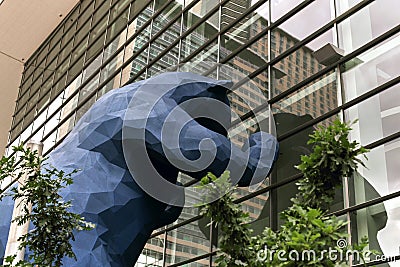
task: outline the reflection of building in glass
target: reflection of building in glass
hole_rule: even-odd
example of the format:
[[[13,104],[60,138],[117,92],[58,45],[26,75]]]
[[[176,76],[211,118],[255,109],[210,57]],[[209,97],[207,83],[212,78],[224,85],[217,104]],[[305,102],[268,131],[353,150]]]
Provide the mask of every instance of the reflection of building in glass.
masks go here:
[[[282,181],[297,173],[293,166],[297,164],[300,156],[310,150],[306,143],[308,135],[315,126],[328,123],[338,114],[348,121],[358,119],[351,137],[372,149],[369,156],[368,169],[360,168],[360,174],[347,182],[345,191],[339,191],[332,210],[344,215],[343,219],[349,218],[352,241],[356,242],[366,235],[370,237],[370,247],[389,255],[397,254],[400,237],[393,238],[389,233],[398,233],[400,185],[398,181],[400,151],[399,138],[400,113],[399,108],[400,98],[397,80],[400,70],[395,67],[400,59],[398,0],[358,1],[356,6],[351,1],[333,0],[318,0],[302,6],[289,16],[288,12],[294,8],[293,1],[263,0],[198,1],[134,0],[82,0],[26,63],[9,138],[9,147],[31,139],[42,140],[45,154],[59,144],[88,108],[107,91],[154,75],[159,72],[182,63],[191,63],[191,70],[222,79],[230,78],[236,82],[249,75],[251,82],[242,85],[230,96],[232,107],[239,116],[247,116],[243,122],[233,125],[231,131],[232,137],[239,145],[247,134],[241,127],[252,133],[260,128],[276,130],[281,146],[281,154],[275,172],[260,188]],[[196,218],[198,210],[186,208],[175,224],[159,230],[149,241],[137,266],[213,266],[212,251],[216,250],[216,234],[205,227],[206,223]],[[279,223],[279,212],[290,204],[289,196],[295,192],[295,181],[262,193],[243,202],[243,209],[249,211],[254,221],[253,228],[257,231],[268,225],[275,229]],[[313,53],[327,43],[331,43],[345,51],[345,57],[338,65],[326,66],[319,64]],[[211,64],[218,63],[234,68],[241,76]],[[346,18],[331,24],[330,28],[326,24],[344,13]],[[247,189],[240,189],[237,197],[249,194]],[[183,182],[191,181],[189,177],[181,177]],[[277,20],[285,15],[285,21]],[[256,114],[248,113],[256,108]],[[313,35],[309,42],[304,39]]]

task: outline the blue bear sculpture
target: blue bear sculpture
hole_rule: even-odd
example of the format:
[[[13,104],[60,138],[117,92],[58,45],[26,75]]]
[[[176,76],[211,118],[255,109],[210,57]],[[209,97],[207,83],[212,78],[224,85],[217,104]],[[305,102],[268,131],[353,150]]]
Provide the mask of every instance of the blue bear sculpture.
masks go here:
[[[123,141],[124,122],[128,109],[135,109],[130,111],[129,126],[134,132],[144,125],[145,135],[145,146],[151,161],[157,171],[166,181],[175,184],[180,170],[196,178],[200,178],[208,172],[218,175],[225,171],[233,156],[232,173],[237,167],[245,168],[238,182],[242,186],[262,181],[268,174],[276,157],[277,151],[277,140],[265,132],[254,133],[249,139],[248,148],[238,148],[229,141],[226,130],[230,122],[229,102],[226,93],[230,85],[229,81],[218,81],[191,73],[165,73],[147,80],[134,83],[108,93],[98,100],[80,120],[64,141],[50,154],[47,163],[66,172],[79,169],[74,175],[74,183],[62,191],[63,198],[73,200],[73,212],[80,214],[88,221],[93,222],[96,226],[94,230],[77,232],[75,236],[76,240],[72,242],[77,261],[66,257],[63,261],[64,266],[88,267],[93,266],[133,266],[137,260],[149,237],[154,230],[173,222],[179,217],[183,207],[168,204],[158,200],[144,191],[133,176],[125,155],[130,155],[139,159],[144,156],[135,151],[135,135],[127,135],[131,140],[124,146]],[[222,122],[216,123],[208,118],[196,118],[182,126],[179,135],[179,151],[190,160],[194,160],[200,156],[200,142],[205,138],[213,141],[216,147],[214,160],[204,169],[197,171],[183,170],[168,162],[175,149],[173,145],[161,144],[162,126],[170,113],[185,101],[196,98],[213,99],[222,103],[228,108],[214,113],[221,118]],[[7,239],[12,210],[12,201],[5,199],[0,205],[0,258],[4,257],[4,249]],[[145,119],[140,105],[131,107],[132,98],[145,105],[150,98],[157,99],[144,124],[134,122]],[[248,152],[247,166],[238,166],[244,150]],[[156,86],[170,87],[162,96]],[[207,101],[204,101],[204,106],[191,108],[207,108]],[[148,90],[137,93],[146,86]]]

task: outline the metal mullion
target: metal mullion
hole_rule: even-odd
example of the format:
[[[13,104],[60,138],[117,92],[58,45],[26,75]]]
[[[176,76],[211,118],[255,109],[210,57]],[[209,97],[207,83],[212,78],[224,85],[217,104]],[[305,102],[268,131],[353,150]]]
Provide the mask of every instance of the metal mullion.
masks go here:
[[[270,33],[273,29],[278,27],[279,25],[283,23],[313,2],[316,0],[309,0],[303,2],[291,10],[275,22],[271,24],[266,28],[253,37],[253,38],[235,50],[224,58],[221,62],[221,64],[224,64],[252,45],[256,42],[258,41],[266,35]],[[191,59],[204,49],[206,46],[203,45],[200,47],[194,52],[185,59],[185,60],[189,60]],[[264,70],[263,70],[255,76],[257,76],[263,71],[268,68],[268,65],[264,65]],[[229,31],[229,26],[228,29]]]
[[[82,85],[86,85],[94,76],[98,74],[98,71],[111,61],[114,57],[112,57],[121,51],[123,46],[120,47],[115,53],[106,60],[104,64],[101,65],[99,69],[90,76],[89,77],[80,87],[82,87]],[[84,63],[82,70],[86,68],[91,63],[95,60],[95,56],[88,61],[89,62]],[[118,37],[116,35],[115,38],[114,38],[107,43],[106,45],[108,45]],[[72,61],[72,65],[76,63],[79,59],[80,57],[73,62]],[[79,45],[80,45],[83,40],[82,39],[79,43]],[[80,75],[78,74],[73,78],[75,78]],[[92,46],[92,44],[89,48],[88,46],[87,49],[91,48]],[[140,33],[142,32],[138,32],[138,34]],[[90,33],[89,31],[88,35]]]
[[[390,88],[391,87],[400,83],[400,76],[399,76],[381,85],[350,101],[329,111],[328,112],[297,127],[291,130],[286,132],[279,137],[278,140],[283,140],[310,126],[320,122],[332,116],[341,112],[342,110],[347,109],[368,99],[373,96]]]
[[[259,40],[271,31],[279,26],[302,10],[316,0],[308,0],[301,3],[284,15],[275,22],[271,24],[265,29],[259,33],[246,43],[234,51],[226,57],[224,59],[221,63],[225,63],[234,58],[234,57],[245,49],[249,47]]]
[[[269,65],[273,65],[292,53],[305,44],[313,40],[324,33],[332,27],[334,23],[338,23],[344,20],[359,10],[366,6],[375,0],[367,0],[360,3],[347,11],[337,18],[329,22],[319,29],[313,33],[297,43],[292,47],[282,53],[273,59],[272,59],[263,66],[249,75],[248,78],[253,78],[257,76],[267,69]],[[256,42],[271,31],[287,20],[301,10],[316,0],[311,0],[303,2],[290,11],[257,35],[252,39],[234,51],[226,57],[224,59],[221,63],[225,63],[232,59],[238,54]]]
[[[32,81],[30,83],[30,87],[38,80],[40,76],[39,74],[39,77],[35,77],[35,76],[32,77]],[[19,99],[29,92],[31,90],[27,90],[21,95],[16,98]],[[37,90],[34,93],[38,90],[43,86],[44,82],[42,81],[39,86]],[[46,63],[47,65],[47,55],[40,63],[40,64],[44,61],[46,61],[45,65]],[[42,74],[44,74],[44,70],[48,70],[47,68],[43,68]],[[52,62],[58,59],[58,56],[51,61]],[[36,69],[38,68],[37,64],[35,63],[36,66],[32,66]],[[34,72],[33,72],[29,75],[30,79]],[[26,84],[21,84],[20,87],[21,88]],[[47,81],[51,76],[50,76],[45,80]],[[60,42],[56,43],[59,45],[60,45]],[[18,110],[15,112],[19,112],[19,108]],[[54,70],[50,70],[53,71],[54,73]],[[48,53],[50,52],[49,50]]]
[[[266,187],[242,197],[234,200],[234,203],[238,204],[257,196],[277,188],[298,180],[302,178],[304,176],[300,173],[293,175],[281,181],[274,184],[269,185]],[[150,238],[160,235],[167,231],[171,231],[180,227],[188,224],[200,219],[204,217],[203,215],[198,215],[194,217],[171,226],[167,228],[152,234]]]
[[[59,62],[56,63],[57,66],[67,60],[69,60],[69,66],[66,72],[60,77],[55,81],[53,79],[53,86],[47,91],[51,92],[52,87],[53,89],[54,84],[61,80],[63,78],[64,74],[66,74],[68,78],[68,73],[70,69],[71,59],[71,55],[70,55],[64,59],[59,63]],[[54,72],[45,82],[54,77],[56,70]],[[42,109],[44,110],[50,106],[51,102],[50,102]],[[69,41],[70,43],[72,39],[72,42],[76,41],[75,40],[75,34]],[[78,44],[80,45],[84,39],[82,39]],[[80,57],[78,59],[73,62],[73,64],[77,62],[78,61]],[[37,119],[38,115],[37,114],[34,118],[34,120]],[[80,56],[85,56],[86,52],[85,50],[85,53],[82,55]],[[17,139],[15,138],[11,143],[15,141]],[[53,60],[57,60],[59,59],[57,56],[57,58]],[[26,128],[21,130],[21,132],[25,130]],[[87,20],[87,21],[92,18],[92,16]],[[59,111],[59,107],[56,111],[56,112]],[[43,86],[44,82],[43,82],[41,86]],[[90,6],[89,4],[88,9]],[[30,137],[33,136],[32,134]],[[75,46],[75,45],[76,44],[72,45]],[[40,115],[42,113],[41,111]],[[52,116],[54,114],[53,112]],[[47,122],[47,121],[48,120],[44,121]],[[89,30],[89,32],[88,35],[90,32]],[[88,42],[89,38],[87,41]],[[80,75],[79,73],[78,76]],[[53,132],[52,130],[51,133]]]
[[[245,196],[233,201],[237,204],[241,203],[254,197],[290,183],[299,180],[304,176],[303,175],[302,172],[287,178],[282,181],[270,185],[258,191]],[[356,205],[350,207],[346,209],[344,209],[331,213],[331,215],[339,216],[347,213],[353,211],[386,201],[400,196],[400,192],[397,192],[381,197]],[[203,217],[204,216],[199,215],[197,216],[173,226],[169,227],[164,230],[154,233],[151,237],[163,234],[166,231],[170,231],[177,228],[195,221]],[[395,139],[400,138],[400,133],[396,133],[392,135],[370,144],[364,147],[371,149],[379,146]]]
[[[128,16],[129,17],[130,12],[130,8],[133,2],[137,1],[135,0],[131,0],[127,7],[110,21],[111,13],[111,9],[115,7],[115,5],[119,2],[116,2],[109,7],[108,12],[107,12],[90,28],[93,28],[97,26],[105,16],[109,15],[106,28],[93,40],[93,44],[87,48],[90,49],[93,45],[100,37],[103,34],[108,31],[110,27],[114,22],[118,20],[118,15],[121,15],[125,10],[129,9]],[[106,41],[102,44],[105,46],[109,45],[123,30],[122,28],[116,35],[113,39],[108,42]],[[151,1],[148,2],[143,8],[143,10],[139,11],[138,14],[142,12],[148,5]],[[87,62],[91,62],[95,59],[91,59]],[[131,22],[129,19],[127,25]],[[135,18],[137,17],[136,15]]]
[[[72,36],[60,49],[61,52],[69,43],[74,37],[75,36]],[[85,24],[91,19],[91,15],[79,28],[74,31],[77,32],[81,29],[82,29]],[[56,45],[54,45],[49,49],[48,53],[49,53],[55,49]],[[64,28],[64,32],[68,31],[69,30],[73,27],[74,24],[71,24],[66,31]],[[94,10],[92,15],[98,10],[100,6]],[[86,7],[86,9],[82,12],[84,12],[92,5],[90,5]],[[51,41],[51,38],[47,41],[47,42]],[[100,22],[101,20],[101,19],[99,20]],[[97,22],[96,25],[97,27]],[[39,63],[40,64],[42,61]],[[103,17],[104,17],[103,15],[102,19]]]
[[[149,37],[149,41],[144,45],[142,47],[138,52],[141,51],[140,53],[145,51],[146,47],[148,49],[146,57],[146,65],[148,64],[150,56],[151,44],[151,43],[153,32],[154,19],[159,15],[163,13],[161,11],[157,16],[153,17],[149,20],[150,22]],[[165,10],[168,5],[169,7],[169,3],[167,1],[161,9],[164,10],[165,7]],[[154,0],[153,3],[153,12],[155,11],[156,1],[157,0]],[[145,74],[145,78],[147,78],[148,72],[148,71],[144,66],[145,71],[144,76]],[[131,57],[126,61],[129,61]],[[136,58],[138,55],[134,57]],[[134,53],[137,54],[139,53]]]
[[[164,234],[163,245],[163,257],[162,255],[163,262],[162,267],[165,267],[166,265],[167,244],[168,240],[168,234],[167,230]]]
[[[215,67],[216,65],[216,79],[219,80],[220,74],[220,63],[221,45],[221,35],[218,33],[221,31],[222,17],[222,5],[220,5],[218,11],[218,20],[217,45],[218,50],[217,51],[217,57]],[[220,4],[221,2],[223,0],[220,0]],[[205,75],[203,76],[207,76],[209,75]],[[212,229],[211,227],[210,225],[210,229]],[[211,68],[214,69],[214,67]]]
[[[271,184],[267,186],[266,187],[242,197],[235,200],[234,199],[234,203],[238,204],[257,196],[262,195],[260,194],[266,193],[283,186],[293,182],[297,181],[303,177],[303,173],[299,173],[288,177],[281,181]]]
[[[338,105],[341,106],[346,102],[344,98],[344,93],[343,82],[341,73],[340,64],[337,64],[336,71],[335,69],[337,84],[337,89],[338,87],[337,93]],[[345,176],[347,177],[343,177],[342,188],[344,204],[344,208],[350,208],[350,194],[349,177]],[[338,24],[336,21],[332,27],[334,36],[333,41],[333,45],[339,48],[339,33]],[[352,239],[351,222],[350,212],[346,212],[346,218],[348,222],[346,226],[347,234],[348,234],[347,238],[349,245]],[[333,2],[334,17],[337,18],[338,14],[337,9],[337,0],[331,0],[331,4]],[[339,116],[341,117],[341,121],[344,122],[345,118],[344,109],[341,109]],[[349,263],[352,265],[352,258]]]
[[[111,79],[115,78],[116,74],[121,70],[116,70],[111,76],[107,78],[104,82],[100,83],[96,89],[88,94],[85,99],[89,99],[95,95],[98,91],[100,87],[101,88],[108,83]],[[65,103],[69,102],[77,93],[81,91],[82,87],[82,85],[65,101]],[[87,103],[83,102],[80,102],[82,103],[78,104],[74,111],[76,111]],[[54,111],[50,117],[61,110],[63,106],[60,106]],[[50,131],[44,138],[43,136],[43,140],[44,140],[54,132],[55,131]],[[60,124],[57,124],[56,128],[60,126],[61,126],[62,123],[58,123]],[[44,124],[49,121],[46,120],[43,124]],[[64,120],[61,122],[65,122]]]
[[[375,38],[371,41],[358,49],[347,55],[338,61],[339,64],[344,62],[349,59],[354,57],[359,54],[367,50],[382,41],[397,33],[400,29],[400,25]],[[330,66],[313,75],[294,86],[291,89],[287,90],[280,95],[271,99],[269,102],[271,104],[278,101],[288,95],[295,91],[306,84],[332,70],[336,66]],[[343,20],[349,16],[349,14],[354,12],[354,10],[359,10],[361,5],[366,3],[362,2],[341,15],[342,19]],[[134,59],[133,55],[129,60],[119,69],[122,69],[128,65]],[[11,143],[16,139],[15,137]],[[370,0],[365,2],[371,2]],[[282,54],[284,54],[288,51],[286,51]],[[12,130],[16,127],[14,125],[14,128],[10,130]],[[247,114],[243,115],[246,116]],[[259,74],[255,75],[256,76]]]
[[[128,15],[128,21],[125,27],[126,35],[125,33],[124,44],[120,47],[123,52],[122,58],[122,62],[123,62],[126,54],[127,43],[129,28],[131,14],[132,8],[132,4],[133,2],[131,1],[128,8],[129,8]],[[111,39],[109,43],[108,45],[106,40],[105,48],[106,47],[114,41],[119,35],[122,30],[114,36],[116,37]],[[117,57],[119,52],[115,51],[108,59],[112,60],[116,57]],[[121,86],[122,76],[122,70],[120,70],[118,76],[119,74],[119,79],[118,86]],[[102,64],[100,68],[100,79],[101,77],[101,73],[102,69],[107,65],[102,62]],[[150,0],[149,3],[145,5],[142,11],[138,12],[138,14],[142,12],[150,3]],[[107,29],[111,26],[110,25],[114,23],[114,19],[110,24]],[[111,16],[111,9],[110,11],[110,18]],[[135,20],[137,16],[138,15],[135,16]],[[104,39],[107,40],[107,39],[108,38]],[[103,58],[104,60],[104,55]]]
[[[182,222],[175,224],[171,226],[152,234],[149,238],[153,238],[164,233],[168,231],[171,231],[185,225],[189,224],[198,220],[204,217],[202,215],[198,215]]]
[[[367,92],[362,95],[331,110],[322,115],[288,131],[278,137],[278,140],[281,141],[286,139],[303,130],[332,116],[341,112],[342,110],[347,109],[370,98],[371,97],[380,93],[400,83],[400,76],[397,77]],[[240,122],[233,121],[232,126],[234,126]]]
[[[143,9],[138,12],[135,16],[129,19],[126,25],[128,29],[128,25],[133,22],[133,20],[137,19],[138,15],[140,15],[148,6],[152,1],[150,0],[143,8]],[[135,37],[133,38],[126,39],[124,45],[131,41],[135,38],[145,29],[144,25],[131,37]],[[113,42],[118,36],[122,31],[121,29],[111,40],[105,43],[105,46],[107,46]],[[122,46],[116,50],[109,58],[112,58],[120,52],[122,51],[122,47],[124,46]],[[107,30],[110,26],[110,25],[114,23],[116,19],[114,18],[107,27]],[[104,61],[107,62],[109,62],[109,60]],[[129,12],[129,17],[130,15],[130,10]],[[134,1],[136,0],[132,0]]]
[[[182,40],[183,39],[179,38],[178,49],[177,67],[177,71],[179,71],[179,67],[181,62],[182,44]],[[182,36],[183,32],[184,17],[184,13],[182,12],[180,15],[180,22],[181,20],[180,27],[180,31],[179,36]],[[184,3],[185,5],[185,0]]]
[[[89,48],[88,45],[90,40],[90,36],[94,28],[92,24],[95,11],[91,14],[90,19],[90,23],[89,30],[86,43],[86,48],[84,53],[81,57],[83,57],[83,64],[82,68],[79,73],[78,73],[76,77],[80,76],[80,72],[82,75],[82,79],[83,81],[83,72],[85,69],[85,63]],[[78,94],[78,103],[79,101],[79,96],[81,91],[84,87],[83,86],[79,86],[76,91],[77,93],[74,95]],[[42,141],[43,140],[45,140],[52,132],[60,126],[58,125],[54,127],[53,131],[49,132],[47,136],[43,137]],[[68,71],[70,70],[71,66],[72,66],[77,62],[78,62],[80,58],[79,56],[74,62],[73,64],[69,63],[69,66]],[[74,127],[76,124],[76,116],[74,119]],[[96,4],[96,1],[102,1],[100,0],[94,0],[94,4]],[[60,109],[61,111],[62,106],[61,106],[56,110]],[[75,111],[79,110],[75,107]],[[98,80],[100,79],[100,75],[99,74]],[[75,77],[74,76],[71,80],[75,79]],[[91,97],[94,94],[90,93]],[[88,82],[92,80],[87,79]],[[100,4],[98,8],[102,7],[101,6]],[[82,40],[78,43],[81,44]],[[83,105],[85,102],[80,103]],[[94,90],[95,93],[98,90]],[[97,25],[98,21],[96,24]]]
[[[372,206],[395,198],[400,197],[400,191],[396,192],[395,192],[382,197],[380,197],[364,202],[360,204],[354,205],[348,208],[344,209],[334,212],[330,213],[329,215],[339,216],[344,215],[349,212],[353,212],[358,210]]]
[[[395,27],[378,37],[372,40],[368,43],[354,51],[343,57],[334,64],[327,67],[305,79],[287,90],[269,100],[268,103],[269,104],[273,104],[281,100],[289,95],[293,93],[302,87],[310,83],[331,71],[336,68],[336,65],[344,63],[349,60],[368,50],[378,44],[396,34],[400,31],[400,25]],[[241,116],[241,120],[247,119],[251,117],[253,113],[256,113],[261,110],[266,108],[268,104],[262,104],[253,110],[254,111],[245,114]],[[234,122],[231,124],[235,124],[235,120]]]
[[[148,52],[147,65],[142,69],[146,69],[146,77],[147,75],[147,71],[154,63],[153,64],[149,64],[150,54],[151,45],[154,41],[168,30],[177,20],[181,18],[181,27],[180,36],[182,36],[183,32],[183,22],[184,12],[185,12],[195,5],[200,0],[196,0],[192,2],[188,6],[184,8],[173,18],[159,31],[153,35],[152,30],[152,25],[151,27],[150,34],[150,38],[148,42],[149,50]],[[168,53],[171,48],[175,45],[180,43],[181,38],[178,38],[177,40],[173,42],[173,45],[171,45],[161,52],[160,54],[164,55]],[[153,26],[153,22],[160,14],[161,16],[161,11],[158,15],[153,17],[151,21]],[[170,5],[170,3],[165,7],[163,7],[163,12],[166,7]],[[161,59],[162,57],[157,56],[156,58],[157,58]],[[179,48],[178,52],[179,54],[180,52],[180,48]],[[155,61],[153,59],[151,62]],[[137,77],[140,77],[141,73],[140,75]],[[163,52],[168,51],[165,53]]]
[[[46,82],[52,79],[53,74],[54,76],[54,71],[48,78],[47,76],[47,79],[43,81],[39,88],[41,89]],[[51,86],[50,89],[48,91],[52,90],[51,89]],[[57,60],[57,58],[53,59],[56,60]]]
[[[207,13],[202,19],[197,22],[189,29],[179,38],[175,41],[166,49],[162,52],[155,58],[146,66],[133,77],[126,82],[130,83],[135,80],[142,75],[144,71],[142,70],[146,70],[154,64],[166,54],[168,53],[170,49],[176,45],[179,41],[187,36],[193,31],[202,23],[204,22],[213,15],[215,14],[215,13],[219,8],[222,3],[220,3]],[[148,44],[153,42],[155,39],[168,30],[168,27],[166,27],[160,31],[150,40],[149,40]],[[223,0],[223,3],[230,1],[228,0]],[[136,53],[136,54],[140,53],[140,50]]]
[[[94,59],[94,58],[90,60],[83,66],[83,68],[81,69],[83,69],[89,65]],[[81,43],[82,43],[84,39],[83,39],[76,45],[73,46],[75,47],[81,45]],[[71,63],[73,65],[74,64],[80,59],[80,57],[78,58],[74,61],[72,63],[70,61],[70,65]],[[114,58],[110,57],[110,59],[106,61],[107,63],[111,61]],[[68,58],[64,59],[61,63],[65,61]],[[93,75],[94,76],[96,74],[98,73],[96,71]],[[114,39],[113,39],[108,43],[111,43]],[[119,52],[122,50],[116,50]],[[55,81],[56,82],[60,81],[59,80]],[[90,34],[90,31],[87,33]],[[140,33],[142,32],[138,32],[138,34]],[[88,21],[91,17],[87,20]],[[77,77],[79,75],[78,73]],[[89,48],[92,46],[88,47]],[[105,66],[100,66],[103,67]],[[89,77],[92,78],[94,77]],[[116,37],[117,37],[116,35],[115,39]],[[90,80],[89,78],[88,80]],[[86,55],[86,52],[85,53]]]
[[[142,26],[139,30],[128,39],[127,40],[126,39],[125,46],[131,42],[138,36],[139,36],[146,27],[151,23],[151,19],[159,15],[159,13],[163,11],[166,6],[164,6],[151,16],[149,20],[144,24]],[[104,65],[109,63],[117,54],[123,50],[123,46],[122,46],[114,52],[105,62],[101,67],[102,69]],[[121,69],[125,68],[128,64],[126,62],[130,63],[131,63],[133,59],[137,57],[140,53],[136,53],[130,57],[122,66]],[[152,2],[150,1],[149,1],[148,5],[144,7],[142,11],[138,13],[135,17],[131,18],[128,23],[129,24],[140,15],[140,13]],[[116,37],[117,39],[117,35],[115,38],[106,43],[106,46],[113,42]],[[193,2],[197,2],[201,0],[196,0]]]
[[[93,15],[100,7],[100,6],[95,9],[90,17],[86,20],[85,21],[82,25],[77,28],[75,32],[77,32],[82,29],[87,22],[91,19]],[[66,43],[61,46],[60,51],[62,51],[70,42],[74,37],[73,35]],[[73,26],[75,24],[71,24],[67,30],[66,31],[70,30]],[[81,12],[85,12],[92,4],[90,4],[90,5],[86,7],[84,11]],[[55,48],[55,44],[50,50],[49,48],[49,53]],[[97,22],[96,21],[95,27],[101,20],[101,19]],[[107,13],[106,13],[101,17],[103,18]],[[91,25],[89,32],[93,27]],[[114,6],[117,2],[112,5]],[[96,39],[100,37],[96,37],[95,41]],[[51,40],[50,38],[49,41]],[[63,60],[62,62],[64,62]]]
[[[182,266],[186,264],[192,263],[199,260],[216,255],[219,250],[217,250],[211,253],[208,253],[198,256],[192,258],[187,260],[181,261],[181,262],[168,265],[168,267],[175,267]]]
[[[252,73],[248,76],[251,79],[257,76],[267,69],[269,65],[273,65],[277,63],[284,58],[294,52],[299,48],[311,41],[320,35],[321,35],[331,28],[334,23],[337,23],[342,21],[349,17],[359,10],[363,8],[375,0],[367,0],[360,3],[347,11],[337,18],[329,22],[319,29],[312,34],[295,44],[295,45],[276,57],[257,70]],[[270,26],[271,30],[277,27],[277,21]]]
[[[265,0],[261,0],[258,2],[250,8],[244,13],[236,20],[232,21],[229,25],[224,28],[218,33],[216,34],[201,46],[195,50],[192,54],[188,55],[182,62],[185,63],[189,61],[202,51],[209,45],[217,39],[219,35],[221,35],[225,34],[233,27],[248,15],[257,9],[265,3]],[[260,38],[265,35],[265,30],[262,30],[263,34],[260,35],[262,35]],[[254,37],[255,39],[261,32]]]
[[[100,65],[97,71],[99,74],[99,84],[101,80],[101,72],[104,58],[105,54],[105,49],[106,45],[105,45],[107,38],[107,34],[109,30],[111,13],[111,7],[109,7],[107,12],[106,13],[108,16],[106,24],[106,27],[104,31],[104,39],[101,51],[102,55]],[[99,54],[95,54],[95,56],[91,57],[93,58],[89,60],[90,62],[88,65],[92,63],[98,55]],[[97,94],[94,101],[97,101],[98,97]],[[98,88],[94,91],[96,91],[96,94],[99,92]],[[132,3],[129,3],[128,8],[130,8],[131,4]],[[128,19],[129,17],[130,10],[128,13]],[[83,70],[84,69],[86,65],[84,62],[84,66]],[[95,41],[94,41],[92,45],[94,45]],[[63,124],[59,124],[60,126]],[[79,101],[79,96],[78,99]]]
[[[74,32],[78,32],[86,23],[91,17],[90,17]],[[54,49],[56,45],[54,45],[50,48],[49,49],[48,53],[49,53]],[[49,39],[43,42],[46,43],[50,42],[53,36],[51,37],[49,37]],[[90,6],[90,5],[86,7],[85,10],[81,11],[80,10],[80,14],[86,11]],[[73,25],[72,23],[67,30],[67,31],[71,29]],[[69,41],[65,43],[68,43],[72,40],[74,36],[73,36],[68,40]],[[64,49],[66,47],[64,46],[60,48],[60,51]],[[32,57],[31,58],[35,56],[36,55],[32,55]],[[29,58],[28,62],[30,60]],[[80,5],[79,6],[80,8]]]
[[[271,190],[301,179],[304,176],[300,173],[289,177],[284,180],[279,182],[275,184],[270,185],[258,191],[245,196],[234,201],[236,203],[242,203],[242,202],[269,191]],[[345,214],[346,212],[350,212],[376,204],[380,203],[384,201],[392,199],[400,196],[400,192],[396,192],[389,195],[385,196],[363,203],[353,206],[347,209],[345,209],[331,213],[331,215],[339,216]],[[200,219],[204,216],[199,215],[192,218],[172,226],[166,228],[151,235],[150,238],[153,238],[157,236],[185,225]],[[364,147],[371,148],[381,145],[385,143],[389,140],[393,140],[399,138],[400,138],[400,133],[396,133],[391,136],[382,139]]]

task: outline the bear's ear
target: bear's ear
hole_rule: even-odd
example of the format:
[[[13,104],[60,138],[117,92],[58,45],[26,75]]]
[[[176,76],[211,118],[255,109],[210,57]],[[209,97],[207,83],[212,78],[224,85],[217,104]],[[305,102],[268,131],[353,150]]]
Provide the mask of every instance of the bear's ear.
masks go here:
[[[229,80],[219,80],[215,82],[215,85],[211,86],[206,90],[213,93],[221,94],[225,94],[225,95],[229,92],[230,92],[233,85],[233,82]]]

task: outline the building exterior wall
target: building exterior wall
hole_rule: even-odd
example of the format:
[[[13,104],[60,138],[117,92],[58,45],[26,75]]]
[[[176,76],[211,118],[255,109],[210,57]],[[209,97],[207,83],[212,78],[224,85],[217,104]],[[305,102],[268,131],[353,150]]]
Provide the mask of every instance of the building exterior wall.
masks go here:
[[[0,90],[1,94],[0,101],[0,157],[4,154],[13,114],[18,93],[18,88],[21,81],[24,65],[30,56],[65,17],[78,1],[76,0],[55,1],[51,0],[44,0],[39,2],[35,2],[27,0],[15,0],[9,1],[0,1],[0,74]]]
[[[306,141],[311,130],[319,125],[326,125],[337,117],[349,122],[357,119],[350,138],[370,147],[368,168],[361,168],[355,176],[344,180],[344,190],[338,191],[332,211],[348,222],[352,242],[358,242],[364,235],[370,238],[370,249],[380,250],[386,255],[398,254],[399,240],[400,160],[400,93],[397,63],[400,58],[400,18],[397,13],[400,3],[394,0],[359,1],[335,0],[297,1],[259,0],[187,1],[143,0],[84,0],[79,3],[54,35],[29,60],[25,68],[10,134],[10,146],[34,138],[43,142],[45,155],[61,142],[79,119],[98,98],[108,91],[136,81],[148,78],[179,64],[190,63],[193,71],[206,73],[215,78],[226,78],[225,68],[204,62],[220,63],[251,79],[252,83],[241,86],[229,96],[236,113],[243,117],[243,122],[233,121],[231,136],[239,145],[248,133],[264,128],[276,133],[281,145],[280,158],[272,175],[257,189],[258,195],[241,203],[254,220],[251,225],[257,232],[267,225],[275,229],[280,225],[279,212],[290,205],[290,197],[295,194],[297,171],[293,166],[299,163],[299,157],[309,151]],[[217,248],[215,232],[207,229],[205,220],[191,220],[198,215],[197,209],[185,208],[177,222],[154,233],[136,266],[185,266],[214,266],[214,253]],[[336,64],[325,66],[319,63],[314,53],[328,42],[344,50],[344,56]],[[247,196],[249,189],[238,189],[237,198]],[[284,186],[275,188],[269,186],[284,181]],[[247,132],[234,132],[241,126],[247,128]],[[190,182],[190,177],[181,177],[182,182]],[[258,116],[260,123],[251,123]],[[31,68],[33,64],[44,68]]]

